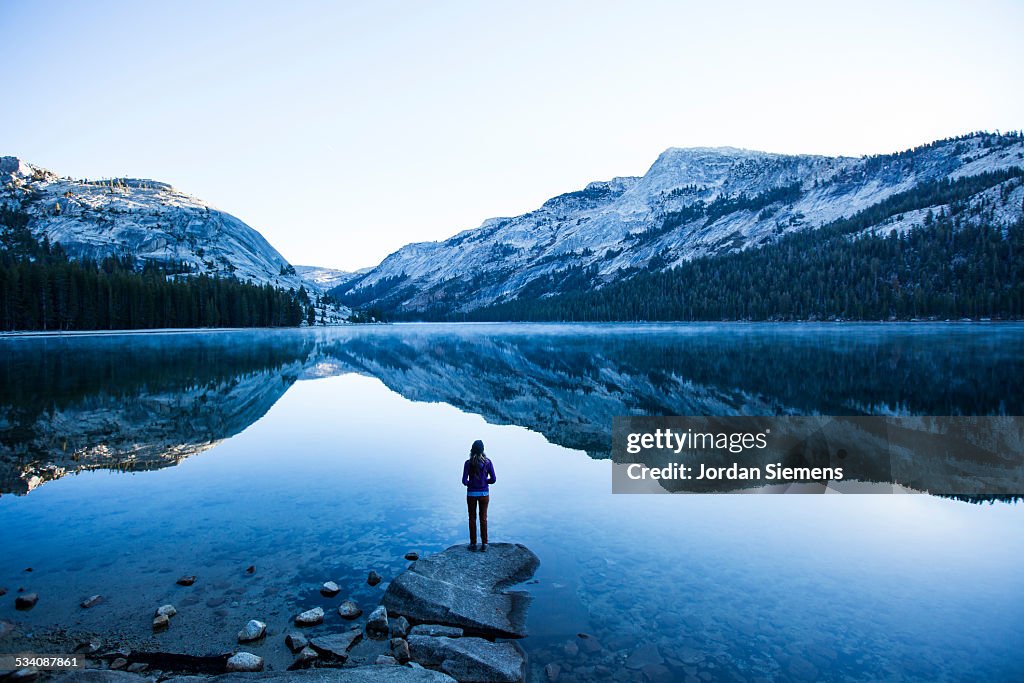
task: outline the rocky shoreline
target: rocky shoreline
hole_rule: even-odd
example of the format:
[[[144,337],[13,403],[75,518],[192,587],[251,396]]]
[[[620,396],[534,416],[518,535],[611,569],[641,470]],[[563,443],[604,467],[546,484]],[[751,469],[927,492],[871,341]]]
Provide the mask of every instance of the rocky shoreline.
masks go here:
[[[364,682],[368,681],[481,683],[485,682],[518,683],[527,679],[527,658],[515,640],[526,636],[526,615],[531,599],[527,593],[509,589],[532,578],[540,563],[536,555],[522,544],[497,543],[480,553],[460,544],[421,559],[417,552],[405,555],[413,563],[390,582],[380,603],[359,623],[363,610],[351,600],[344,600],[330,613],[318,606],[294,615],[293,628],[281,637],[280,647],[291,651],[292,662],[285,672],[272,670],[258,654],[246,651],[246,643],[268,643],[267,624],[255,618],[239,626],[237,651],[205,656],[188,654],[121,649],[108,652],[99,641],[83,643],[75,653],[87,662],[84,669],[49,673],[26,668],[1,676],[0,680],[25,681],[43,677],[72,683],[119,682],[275,680]],[[158,607],[152,615],[152,628],[156,633],[172,628],[177,609],[171,603]],[[326,581],[320,591],[325,598],[339,595],[342,589],[334,581]],[[85,610],[102,601],[102,596],[92,596],[81,605]],[[383,577],[371,570],[366,583],[376,585]],[[189,575],[178,580],[179,585],[190,586],[197,578]],[[327,623],[338,628],[306,630]]]

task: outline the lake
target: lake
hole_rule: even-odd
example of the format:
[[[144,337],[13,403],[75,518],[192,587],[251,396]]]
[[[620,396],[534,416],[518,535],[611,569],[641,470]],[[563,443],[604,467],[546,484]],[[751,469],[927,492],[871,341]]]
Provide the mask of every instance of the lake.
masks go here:
[[[1008,503],[976,504],[928,495],[612,495],[610,429],[615,415],[1024,415],[1024,325],[967,324],[406,325],[297,330],[0,338],[0,588],[0,619],[17,627],[0,641],[0,652],[60,652],[93,635],[109,646],[210,654],[239,649],[234,636],[249,618],[267,621],[272,636],[248,649],[282,670],[292,659],[282,640],[295,613],[320,604],[329,614],[322,631],[345,628],[333,609],[349,596],[369,612],[412,549],[427,554],[467,540],[461,469],[473,439],[483,439],[497,472],[490,508],[490,540],[525,543],[541,558],[524,646],[538,681],[546,664],[558,663],[566,680],[1024,680],[1024,505]],[[149,625],[155,607],[170,602],[179,609],[168,631],[154,635]],[[39,605],[26,612],[13,609],[17,588],[40,593]],[[343,587],[340,597],[324,598],[318,588],[329,579]],[[377,588],[365,584],[370,569],[386,578]],[[78,603],[96,593],[103,603],[83,610]],[[181,575],[199,576],[193,587],[175,585]]]

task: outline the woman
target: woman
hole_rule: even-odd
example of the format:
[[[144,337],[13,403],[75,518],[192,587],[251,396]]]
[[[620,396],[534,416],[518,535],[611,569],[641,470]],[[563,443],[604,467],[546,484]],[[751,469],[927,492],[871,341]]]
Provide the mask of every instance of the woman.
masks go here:
[[[475,440],[471,446],[470,457],[464,464],[462,482],[467,488],[467,501],[469,520],[470,541],[469,550],[475,552],[477,540],[476,519],[477,507],[479,507],[481,542],[480,551],[486,551],[488,542],[487,515],[489,500],[489,485],[497,482],[492,462],[487,457],[484,452],[484,443],[480,440]]]

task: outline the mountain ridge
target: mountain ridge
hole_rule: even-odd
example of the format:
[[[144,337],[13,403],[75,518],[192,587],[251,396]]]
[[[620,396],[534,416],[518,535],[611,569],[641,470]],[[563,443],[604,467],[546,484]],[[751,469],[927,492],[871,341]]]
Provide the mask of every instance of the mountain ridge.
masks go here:
[[[788,233],[814,229],[854,214],[921,183],[970,176],[1024,164],[1024,142],[1019,134],[976,133],[941,140],[897,153],[859,158],[777,154],[730,147],[670,148],[662,152],[643,176],[591,182],[581,190],[560,194],[521,216],[488,219],[443,241],[411,243],[391,254],[375,267],[330,290],[342,303],[377,307],[411,316],[437,310],[460,313],[514,300],[525,295],[545,297],[559,292],[540,283],[576,278],[580,271],[595,272],[573,287],[598,288],[638,272],[669,269],[699,257],[763,246]],[[1020,200],[1015,189],[1003,199],[1000,213],[1008,222],[1020,216]]]

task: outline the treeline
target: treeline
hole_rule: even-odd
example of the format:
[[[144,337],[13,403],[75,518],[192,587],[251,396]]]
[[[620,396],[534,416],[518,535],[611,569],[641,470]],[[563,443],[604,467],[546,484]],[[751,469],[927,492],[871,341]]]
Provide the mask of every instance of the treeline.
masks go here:
[[[51,245],[45,238],[41,243],[32,236],[23,214],[3,209],[0,213],[0,331],[39,330],[83,330],[218,327],[272,327],[295,326],[314,319],[314,312],[304,288],[295,291],[204,275],[182,275],[187,267],[150,264],[137,272],[131,257],[108,257],[99,262],[70,259],[59,244]]]
[[[547,298],[519,299],[470,312],[458,319],[497,321],[502,320],[630,321],[641,320],[821,320],[836,319],[875,320],[923,318],[1024,318],[1024,220],[1005,228],[965,222],[946,214],[926,220],[927,225],[899,234],[850,236],[822,230],[793,233],[763,247],[697,259],[667,271],[645,272],[595,290],[571,292]]]

